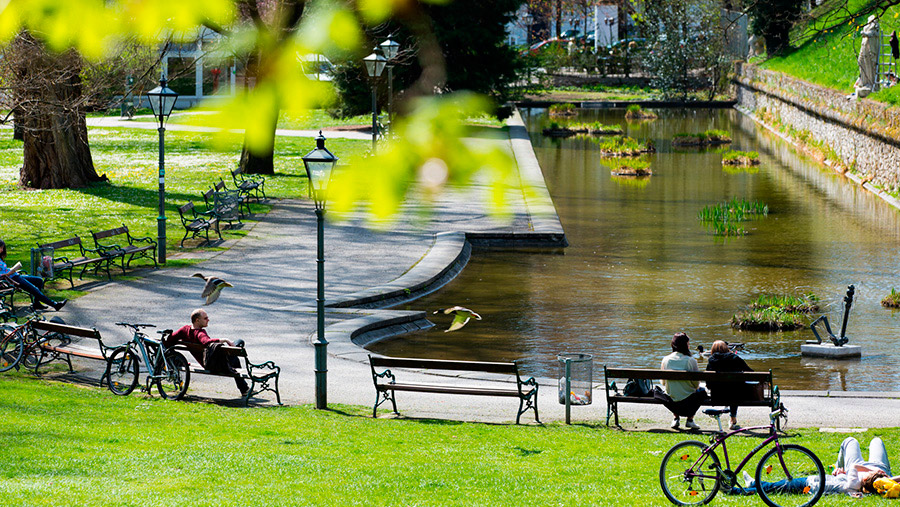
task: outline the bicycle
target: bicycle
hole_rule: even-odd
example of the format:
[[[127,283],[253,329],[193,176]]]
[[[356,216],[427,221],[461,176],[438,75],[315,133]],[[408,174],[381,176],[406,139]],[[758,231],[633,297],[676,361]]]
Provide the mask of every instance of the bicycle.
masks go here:
[[[38,320],[45,320],[41,314],[34,312],[34,316],[22,324],[0,324],[0,372],[5,372],[14,368],[18,370],[21,366],[36,370],[40,365],[42,344],[52,340],[68,341],[68,337],[59,333],[51,332],[39,334],[31,327],[31,323]],[[52,317],[51,322],[65,323],[59,317]]]
[[[171,334],[171,330],[160,331],[159,334],[163,335],[159,341],[151,339],[140,330],[156,326],[149,324],[133,324],[121,322],[115,324],[133,329],[133,337],[129,342],[115,349],[109,357],[106,374],[109,388],[115,395],[128,396],[138,384],[140,369],[142,359],[148,373],[145,384],[141,388],[142,392],[151,393],[151,386],[155,384],[160,395],[165,399],[178,400],[182,398],[187,390],[190,380],[190,371],[187,360],[180,353],[165,347],[164,343],[166,334]]]
[[[721,414],[729,413],[729,409],[707,409],[702,411],[718,421],[719,431],[712,436],[708,445],[698,441],[684,441],[673,446],[665,455],[660,466],[659,477],[664,494],[673,504],[682,506],[703,505],[711,501],[721,488],[724,492],[743,492],[743,487],[737,483],[737,475],[760,450],[774,444],[761,458],[756,468],[754,478],[757,492],[765,504],[771,507],[795,506],[804,507],[815,505],[824,493],[825,471],[819,458],[810,450],[800,445],[781,443],[776,428],[776,422],[781,417],[786,417],[787,410],[779,403],[779,408],[770,413],[770,424],[766,426],[754,426],[728,432],[722,430]],[[768,430],[768,436],[747,455],[732,472],[726,441],[730,436],[762,429]],[[792,480],[816,475],[819,481],[809,480],[802,487],[802,493],[798,492],[795,484],[789,484]],[[720,446],[725,460],[724,469],[715,450]]]

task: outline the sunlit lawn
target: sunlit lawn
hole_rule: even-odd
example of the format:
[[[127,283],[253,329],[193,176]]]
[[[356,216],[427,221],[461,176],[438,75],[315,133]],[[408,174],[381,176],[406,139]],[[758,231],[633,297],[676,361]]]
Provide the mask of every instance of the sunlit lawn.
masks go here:
[[[90,128],[89,135],[93,160],[98,174],[106,174],[110,181],[82,189],[23,191],[17,185],[22,159],[22,142],[11,140],[12,130],[0,130],[0,220],[2,236],[9,246],[9,264],[19,261],[29,267],[29,249],[35,245],[79,235],[92,246],[90,232],[126,225],[138,236],[157,237],[158,195],[158,133],[153,130],[106,128]],[[209,135],[169,130],[166,134],[166,221],[167,252],[183,252],[179,244],[184,231],[176,209],[191,200],[205,210],[201,194],[223,177],[228,188],[235,188],[229,171],[237,166],[242,144],[242,136],[232,135],[216,150],[210,148]],[[272,198],[307,198],[307,185],[301,157],[315,146],[310,138],[280,137],[276,141],[275,175],[266,175],[265,193]],[[371,145],[364,141],[328,139],[328,148],[343,160],[365,153]],[[247,228],[223,231],[226,239],[246,234]],[[254,213],[266,212],[270,206],[251,204]]]
[[[666,450],[677,441],[707,437],[665,432],[621,432],[598,424],[499,425],[430,420],[371,419],[368,407],[332,406],[332,411],[317,411],[308,406],[235,408],[192,402],[168,402],[137,393],[122,398],[93,386],[75,386],[40,380],[26,374],[1,374],[0,379],[0,504],[20,506],[270,505],[277,506],[312,505],[531,505],[668,506],[658,483],[658,466]],[[828,466],[845,434],[789,429],[790,440],[812,448]],[[854,434],[865,444],[875,435],[882,435],[892,453],[896,453],[899,431],[892,429]],[[886,501],[876,496],[859,500],[828,496],[818,505],[875,505]],[[763,505],[757,497],[730,497],[720,494],[712,505],[743,506]],[[731,452],[746,453],[760,440],[740,437]]]

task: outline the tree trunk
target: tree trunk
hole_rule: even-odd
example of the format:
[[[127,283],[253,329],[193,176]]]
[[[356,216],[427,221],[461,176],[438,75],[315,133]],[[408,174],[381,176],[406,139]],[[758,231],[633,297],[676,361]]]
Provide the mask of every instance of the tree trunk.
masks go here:
[[[254,153],[249,150],[246,141],[246,133],[239,164],[241,171],[248,174],[274,174],[274,153],[275,131],[277,127],[278,112],[273,116],[276,120],[271,126],[271,142],[262,153]],[[260,51],[252,54],[248,61],[245,74],[244,83],[245,90],[250,89],[251,86],[255,86],[266,77],[260,71],[262,66],[263,56]]]
[[[17,85],[15,91],[21,109],[16,119],[23,129],[24,153],[24,162],[20,172],[20,184],[25,187],[46,189],[51,188],[73,188],[86,186],[90,183],[106,179],[98,176],[94,168],[89,146],[84,110],[82,104],[81,57],[73,51],[60,54],[51,54],[30,36],[24,35],[16,39],[21,51],[17,60]]]

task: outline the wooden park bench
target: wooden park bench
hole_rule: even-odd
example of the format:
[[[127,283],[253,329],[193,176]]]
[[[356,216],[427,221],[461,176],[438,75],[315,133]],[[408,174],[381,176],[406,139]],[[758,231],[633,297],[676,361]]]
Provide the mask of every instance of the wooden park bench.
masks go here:
[[[664,404],[662,400],[653,397],[652,393],[648,396],[626,396],[613,380],[620,379],[624,388],[626,379],[645,379],[653,381],[668,380],[679,380],[708,382],[732,382],[741,383],[748,382],[761,384],[762,392],[758,399],[728,399],[708,398],[704,404],[710,406],[733,406],[765,407],[772,411],[776,410],[780,403],[780,394],[777,386],[773,385],[773,376],[771,370],[767,372],[713,372],[703,371],[695,372],[675,370],[614,368],[604,366],[604,370],[607,410],[606,424],[609,425],[610,416],[614,416],[615,426],[620,426],[619,421],[618,403]]]
[[[7,277],[0,277],[0,319],[4,322],[16,319],[16,315],[14,312],[14,297],[18,289]]]
[[[39,367],[53,361],[66,361],[70,372],[74,371],[72,365],[71,356],[102,361],[108,363],[109,354],[117,347],[105,345],[100,334],[96,329],[72,326],[57,322],[49,321],[32,321],[30,325],[33,332],[44,334],[45,338],[40,343],[41,354],[34,367],[34,373],[38,372]],[[88,338],[97,341],[100,349],[90,349],[79,346],[73,343],[72,337]],[[107,368],[105,363],[100,381],[101,388],[107,374]]]
[[[534,377],[522,380],[516,363],[421,359],[417,358],[392,358],[368,355],[376,392],[376,400],[373,410],[373,417],[377,417],[377,407],[390,400],[394,413],[398,414],[394,393],[398,391],[512,397],[519,399],[519,407],[515,424],[519,424],[521,415],[525,412],[534,409],[535,421],[539,423],[537,404],[538,384]],[[432,370],[460,371],[514,375],[516,380],[516,388],[452,385],[397,383],[394,372],[389,368],[425,369]],[[387,368],[379,372],[375,368]]]
[[[218,192],[211,188],[202,194],[206,204],[208,213],[216,219],[219,223],[228,222],[229,228],[233,228],[233,222],[241,223],[239,194],[235,192]]]
[[[245,175],[240,167],[231,170],[231,173],[235,186],[245,198],[249,198],[251,192],[253,192],[258,203],[260,201],[259,194],[262,193],[263,198],[267,199],[264,190],[265,179],[263,177],[253,178]]]
[[[228,356],[242,358],[243,371],[239,370],[240,377],[249,382],[250,387],[244,398],[245,406],[248,405],[251,397],[266,391],[275,392],[277,403],[281,406],[279,387],[280,368],[272,361],[256,364],[250,362],[245,348],[223,345],[218,348]],[[208,375],[235,378],[232,374],[226,373],[212,372],[193,362],[189,362],[191,374]],[[203,346],[198,344],[177,343],[173,349],[191,352],[195,351],[202,355]]]
[[[211,213],[197,211],[194,202],[190,201],[178,209],[182,224],[186,231],[184,236],[181,241],[181,247],[190,233],[192,239],[199,237],[201,234],[205,234],[206,242],[209,245],[209,232],[210,228],[214,228],[220,240],[223,239],[219,230],[218,221]]]
[[[158,269],[158,265],[155,256],[157,243],[149,237],[133,237],[130,233],[128,227],[124,226],[97,232],[91,232],[95,245],[101,255],[108,257],[111,264],[117,258],[121,258],[121,266],[124,275],[126,269],[135,258],[145,257],[151,259]],[[123,238],[128,244],[102,243],[101,240],[114,241],[121,241]]]
[[[238,194],[239,209],[239,214],[243,216],[245,212],[240,211],[242,208],[246,211],[246,215],[250,215],[251,213],[248,200],[243,196],[241,194],[240,190],[235,189],[233,190],[226,187],[224,180],[220,178],[219,182],[216,183],[213,188],[214,188],[215,192],[229,192]]]
[[[52,271],[46,274],[45,278],[52,279],[63,276],[69,280],[72,287],[74,288],[72,273],[74,268],[78,267],[82,268],[78,278],[81,279],[88,268],[93,267],[94,273],[105,267],[108,278],[111,279],[109,267],[110,257],[102,254],[100,250],[85,247],[79,235],[68,239],[37,245],[42,252],[47,252],[52,259]],[[72,255],[65,255],[71,250]]]

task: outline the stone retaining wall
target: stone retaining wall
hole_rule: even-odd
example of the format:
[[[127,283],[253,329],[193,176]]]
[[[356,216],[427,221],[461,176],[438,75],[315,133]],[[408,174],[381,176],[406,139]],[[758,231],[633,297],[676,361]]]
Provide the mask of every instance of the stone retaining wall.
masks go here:
[[[763,108],[774,118],[798,131],[808,131],[812,137],[830,147],[839,157],[840,161],[863,180],[880,189],[895,194],[900,190],[900,110],[866,99],[850,100],[841,92],[809,83],[799,79],[741,62],[736,65],[734,83],[736,87],[737,106],[757,113]]]

